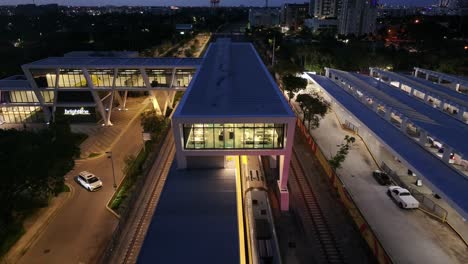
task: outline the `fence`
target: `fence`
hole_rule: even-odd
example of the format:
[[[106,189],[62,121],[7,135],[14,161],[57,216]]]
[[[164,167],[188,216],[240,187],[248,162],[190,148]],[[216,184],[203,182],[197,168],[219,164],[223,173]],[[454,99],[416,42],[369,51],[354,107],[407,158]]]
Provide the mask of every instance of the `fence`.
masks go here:
[[[362,236],[369,246],[379,263],[383,264],[392,263],[392,260],[383,247],[372,229],[365,219],[362,213],[356,205],[352,196],[346,189],[343,183],[329,164],[328,160],[314,140],[306,128],[298,118],[297,121],[297,127],[305,137],[307,142],[330,180],[331,185],[333,186],[338,194],[340,199],[356,224]]]
[[[418,190],[411,188],[408,189],[416,200],[417,199],[420,203],[420,209],[431,215],[436,218],[442,222],[446,222],[447,220],[448,212],[443,208],[437,204],[431,199],[427,197],[427,195],[420,193]]]
[[[397,173],[388,167],[383,161],[381,167],[383,171],[389,175],[396,184],[400,186],[409,190],[415,199],[420,202],[420,209],[425,212],[429,214],[442,222],[446,222],[448,213],[447,211],[436,203],[426,195],[413,188],[409,186],[401,180]]]
[[[161,134],[167,136],[160,139],[159,142],[154,143],[153,148],[143,165],[143,171],[141,176],[137,180],[133,187],[133,191],[132,191],[127,199],[127,207],[121,212],[118,224],[112,235],[111,239],[108,244],[106,248],[100,263],[108,263],[112,256],[114,250],[118,244],[124,230],[129,221],[135,219],[130,219],[131,213],[133,209],[137,207],[136,203],[139,198],[144,187],[147,182],[149,172],[152,166],[156,160],[161,149],[163,145],[166,140],[168,134],[171,130],[171,124],[170,122],[165,131]],[[125,179],[121,181],[123,183]],[[116,193],[119,191],[117,189]]]

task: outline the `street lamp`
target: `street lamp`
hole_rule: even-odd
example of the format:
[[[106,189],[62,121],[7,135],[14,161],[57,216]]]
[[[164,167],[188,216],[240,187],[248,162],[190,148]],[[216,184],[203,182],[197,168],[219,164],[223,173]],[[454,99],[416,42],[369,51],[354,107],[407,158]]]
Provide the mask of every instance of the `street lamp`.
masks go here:
[[[107,157],[111,159],[112,170],[113,180],[113,188],[116,189],[117,187],[115,176],[115,173],[113,160],[112,151],[106,151],[108,152],[104,152],[108,155]]]

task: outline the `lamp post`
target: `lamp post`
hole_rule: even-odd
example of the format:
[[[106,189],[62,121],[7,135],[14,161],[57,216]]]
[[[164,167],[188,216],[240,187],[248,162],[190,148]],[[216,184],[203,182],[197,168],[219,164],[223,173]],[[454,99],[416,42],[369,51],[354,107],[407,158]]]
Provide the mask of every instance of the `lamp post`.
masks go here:
[[[108,152],[104,152],[108,155],[107,157],[111,159],[112,170],[113,180],[113,188],[116,189],[117,187],[115,176],[115,173],[113,160],[112,151],[106,151]]]

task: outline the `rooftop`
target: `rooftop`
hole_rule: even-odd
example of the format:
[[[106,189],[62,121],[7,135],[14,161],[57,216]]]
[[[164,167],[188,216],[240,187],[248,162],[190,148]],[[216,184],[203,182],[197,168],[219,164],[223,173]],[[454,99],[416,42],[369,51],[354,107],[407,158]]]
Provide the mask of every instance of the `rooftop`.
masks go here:
[[[355,98],[328,78],[310,74],[309,76],[316,82],[340,104],[350,112],[357,118],[378,138],[394,151],[400,155],[401,159],[409,163],[417,173],[427,180],[427,184],[437,193],[442,196],[464,217],[468,218],[468,191],[468,181],[466,177],[462,175],[431,153],[426,150],[416,142],[405,135],[397,128],[385,120],[380,116]]]
[[[236,117],[254,117],[258,116],[283,117],[295,117],[293,112],[252,45],[248,43],[234,43],[227,39],[221,38],[210,45],[204,60],[198,72],[194,78],[175,113],[174,117],[219,117],[223,116]]]
[[[371,77],[355,73],[351,73],[335,70],[331,70],[344,78],[352,85],[368,95],[374,97],[409,119],[409,121],[425,131],[437,140],[450,146],[462,157],[468,157],[468,144],[459,144],[466,141],[466,135],[468,135],[468,126],[460,121],[453,118],[449,118],[449,115],[438,110],[420,101],[404,92]]]
[[[432,82],[424,79],[392,72],[374,68],[374,70],[385,75],[397,80],[401,80],[401,82],[414,88],[422,90],[424,92],[428,92],[441,97],[459,105],[464,107],[468,107],[468,95],[457,92],[449,88]]]
[[[65,67],[74,68],[82,67],[93,68],[112,68],[116,67],[123,68],[138,68],[142,67],[147,68],[157,68],[192,67],[198,67],[203,59],[197,58],[150,58],[140,57],[134,58],[112,57],[51,57],[23,65],[24,67],[31,68],[50,68],[54,69],[59,67],[61,68]]]
[[[152,219],[139,255],[137,263],[239,263],[240,259],[239,252],[239,238],[236,195],[235,170],[231,169],[213,169],[177,170],[173,164]]]

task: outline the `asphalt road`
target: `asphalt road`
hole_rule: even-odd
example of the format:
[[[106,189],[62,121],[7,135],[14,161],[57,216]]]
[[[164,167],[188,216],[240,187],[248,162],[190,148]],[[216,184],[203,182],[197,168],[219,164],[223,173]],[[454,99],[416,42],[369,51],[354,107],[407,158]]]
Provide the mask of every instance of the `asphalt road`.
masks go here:
[[[95,263],[106,246],[119,220],[104,207],[114,192],[113,185],[111,161],[105,156],[94,159],[78,161],[73,171],[66,175],[66,182],[73,186],[74,191],[73,195],[58,212],[38,239],[20,260],[19,263],[45,263],[49,264],[60,263]],[[125,157],[130,154],[135,155],[142,148],[141,131],[138,117],[128,128],[117,141],[112,149],[117,183],[121,181],[123,175],[122,171]],[[103,180],[103,188],[96,192],[89,192],[76,183],[74,177],[82,170],[91,171]]]

